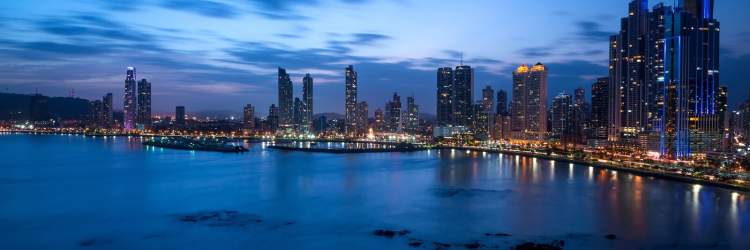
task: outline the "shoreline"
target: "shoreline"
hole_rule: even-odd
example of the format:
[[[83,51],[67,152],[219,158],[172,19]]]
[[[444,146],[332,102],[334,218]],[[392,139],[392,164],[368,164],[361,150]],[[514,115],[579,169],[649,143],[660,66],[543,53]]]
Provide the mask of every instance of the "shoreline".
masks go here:
[[[593,162],[582,160],[571,159],[567,157],[547,155],[528,152],[522,152],[498,149],[488,149],[469,147],[437,147],[438,150],[451,150],[449,149],[474,151],[479,152],[498,153],[528,157],[532,157],[547,160],[551,160],[589,166],[595,168],[613,170],[650,177],[654,177],[691,184],[697,184],[728,189],[743,192],[750,193],[750,186],[746,186],[723,182],[712,181],[690,176],[681,175],[644,169],[621,166],[599,162]]]
[[[412,152],[423,151],[431,148],[421,148],[417,147],[413,148],[394,148],[372,149],[349,149],[343,148],[339,149],[319,148],[302,148],[293,146],[281,145],[268,145],[267,148],[278,150],[289,151],[305,152],[312,153],[319,153],[342,154],[352,154],[375,153],[395,153]]]

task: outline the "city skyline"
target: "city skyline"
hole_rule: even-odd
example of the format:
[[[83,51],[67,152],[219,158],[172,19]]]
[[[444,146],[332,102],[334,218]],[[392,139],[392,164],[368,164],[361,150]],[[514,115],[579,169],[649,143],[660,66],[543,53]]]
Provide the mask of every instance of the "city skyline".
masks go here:
[[[12,29],[5,29],[15,40],[2,40],[8,49],[1,52],[9,59],[8,68],[0,72],[0,92],[33,93],[35,89],[49,96],[65,96],[72,88],[80,97],[97,100],[104,92],[122,93],[122,69],[131,65],[138,68],[139,77],[153,82],[153,113],[169,113],[177,105],[184,105],[195,111],[224,109],[239,112],[247,102],[262,108],[275,102],[275,67],[287,67],[295,89],[301,89],[302,77],[309,72],[316,78],[316,97],[325,100],[343,100],[343,66],[353,63],[359,74],[359,101],[381,103],[393,93],[416,94],[416,101],[424,113],[434,113],[436,100],[434,94],[422,94],[419,90],[434,86],[434,70],[439,67],[459,65],[461,59],[476,70],[475,97],[487,84],[496,90],[511,92],[511,70],[523,62],[542,62],[550,68],[548,99],[564,90],[569,90],[582,86],[589,88],[596,78],[606,76],[607,38],[615,34],[627,3],[581,3],[582,9],[557,3],[530,14],[528,10],[538,3],[507,3],[506,9],[526,10],[531,27],[560,20],[559,30],[542,30],[544,35],[516,32],[514,27],[475,40],[504,45],[506,51],[497,51],[497,46],[470,43],[460,44],[468,39],[457,35],[451,45],[436,41],[426,49],[416,49],[413,44],[421,40],[444,35],[431,30],[405,35],[417,29],[392,28],[357,22],[360,26],[339,28],[332,19],[345,17],[319,17],[314,10],[305,18],[296,15],[304,10],[369,8],[385,15],[394,12],[393,6],[431,10],[418,2],[399,3],[375,1],[349,3],[322,1],[315,4],[257,3],[246,6],[236,3],[225,4],[234,14],[230,16],[193,11],[188,3],[179,6],[138,1],[112,3],[131,3],[115,11],[111,6],[88,5],[72,15],[51,14],[56,10],[81,6],[77,2],[65,7],[52,4],[47,8],[31,8],[23,3],[13,3],[7,9],[19,10],[1,16]],[[748,63],[734,60],[747,58],[747,49],[740,46],[746,17],[740,17],[728,10],[748,4],[740,1],[735,3],[723,2],[716,6],[716,17],[722,21],[722,84],[728,85],[730,108],[734,109],[747,95],[747,89],[742,87],[739,68]],[[171,22],[158,22],[159,26],[176,27],[150,27],[145,23],[127,18],[164,12],[170,15],[187,15],[214,23],[233,23],[247,19],[279,24],[267,40],[243,43],[248,49],[241,50],[228,40],[246,41],[233,37],[241,28],[216,30],[220,35],[201,34]],[[174,51],[201,39],[215,40],[220,37],[233,44],[229,49],[209,41],[205,46],[193,46],[206,53],[219,51],[230,55],[226,58],[192,57]],[[315,102],[315,113],[333,112],[344,113],[342,102]],[[96,50],[70,41],[85,37],[100,43]],[[572,46],[549,47],[549,43],[565,38],[582,42]],[[166,56],[160,60],[149,56],[121,56],[127,52],[137,55],[163,51]],[[306,30],[286,29],[290,26],[306,26],[324,21],[331,23]],[[174,45],[168,41],[175,36],[187,36],[186,45]],[[284,17],[262,15],[274,7],[289,15]],[[521,41],[532,41],[518,44],[496,37],[511,34]],[[586,55],[573,55],[572,51],[582,48],[600,51]],[[114,95],[115,110],[122,110],[122,95]],[[480,3],[470,8],[480,8],[497,7],[496,3]],[[14,16],[22,13],[37,14],[38,18],[31,19]],[[39,66],[46,61],[54,61],[64,66]],[[487,24],[506,17],[496,13]],[[197,59],[190,65],[174,58]],[[304,45],[301,36],[316,37]],[[37,57],[38,65],[26,60]],[[478,22],[472,18],[458,23]],[[91,64],[93,54],[96,58],[97,65]],[[126,32],[143,36],[126,36]],[[661,1],[650,1],[650,7]],[[338,34],[326,37],[333,31]],[[428,15],[425,20],[435,20]]]

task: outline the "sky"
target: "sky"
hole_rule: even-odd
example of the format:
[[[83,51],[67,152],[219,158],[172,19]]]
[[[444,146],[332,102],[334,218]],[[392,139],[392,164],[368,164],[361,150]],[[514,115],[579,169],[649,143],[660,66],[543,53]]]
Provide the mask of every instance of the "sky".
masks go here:
[[[511,71],[520,64],[545,63],[550,71],[549,89],[550,97],[582,86],[589,90],[596,77],[607,76],[608,37],[619,29],[619,18],[627,14],[627,0],[528,1],[520,0],[482,0],[460,1],[428,0],[247,0],[228,1],[212,0],[27,0],[4,2],[0,7],[0,92],[37,93],[53,96],[75,96],[90,99],[99,98],[110,91],[115,97],[115,108],[121,108],[126,66],[136,67],[138,79],[145,78],[152,82],[154,114],[169,114],[180,104],[189,110],[226,110],[239,112],[245,104],[252,104],[260,115],[266,114],[269,106],[277,101],[276,69],[284,66],[293,77],[295,96],[301,96],[301,79],[305,73],[311,73],[315,79],[314,90],[315,113],[344,111],[344,67],[352,63],[359,74],[359,98],[369,104],[370,112],[385,105],[395,91],[404,98],[413,95],[424,113],[435,113],[436,68],[464,64],[476,68],[475,98],[479,98],[482,88],[489,86],[511,92]],[[750,64],[750,17],[743,10],[750,10],[750,0],[719,0],[715,15],[721,23],[721,82],[729,87],[731,105],[736,106],[750,95],[750,82],[744,77]]]

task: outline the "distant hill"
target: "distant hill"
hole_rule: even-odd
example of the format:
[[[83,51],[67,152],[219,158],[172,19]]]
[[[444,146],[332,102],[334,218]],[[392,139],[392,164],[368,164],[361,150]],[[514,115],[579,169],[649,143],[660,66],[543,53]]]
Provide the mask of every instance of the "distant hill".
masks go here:
[[[85,99],[66,97],[49,97],[47,110],[52,117],[64,119],[85,119],[89,112],[90,106],[90,101]],[[0,93],[0,120],[17,119],[21,120],[29,118],[30,108],[30,103],[32,95],[5,93]]]

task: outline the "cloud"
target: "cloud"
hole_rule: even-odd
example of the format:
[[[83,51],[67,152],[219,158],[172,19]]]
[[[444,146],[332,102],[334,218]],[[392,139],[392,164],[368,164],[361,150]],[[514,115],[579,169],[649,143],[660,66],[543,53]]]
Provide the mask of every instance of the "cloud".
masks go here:
[[[542,46],[538,47],[530,47],[521,49],[516,52],[527,58],[541,58],[551,56],[554,49],[551,47],[545,47]]]
[[[209,17],[220,18],[231,18],[235,17],[239,14],[233,7],[229,5],[224,3],[206,0],[167,0],[161,4],[162,7],[176,10],[185,11]]]
[[[589,21],[581,21],[576,22],[577,30],[577,35],[581,40],[591,42],[604,42],[609,41],[609,37],[616,32],[606,31],[602,29],[602,25],[600,23]]]

